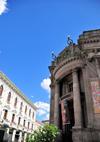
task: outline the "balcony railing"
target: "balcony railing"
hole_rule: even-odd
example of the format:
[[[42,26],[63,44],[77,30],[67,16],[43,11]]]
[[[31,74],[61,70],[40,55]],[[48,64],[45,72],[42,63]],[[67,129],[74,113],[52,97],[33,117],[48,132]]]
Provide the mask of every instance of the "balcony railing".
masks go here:
[[[32,130],[30,129],[28,129],[28,133],[31,133]]]
[[[3,119],[2,123],[3,121],[2,125],[4,125],[6,127],[10,127],[10,121],[7,119]]]
[[[24,125],[22,130],[25,132],[27,132],[27,127],[24,127]]]
[[[17,128],[17,124],[15,122],[11,122],[13,123],[10,123],[10,127],[14,128],[15,130]]]
[[[70,92],[64,95],[59,98],[59,104],[60,104],[62,100],[66,99],[70,100],[69,99],[73,97],[73,92]]]
[[[17,129],[22,130],[23,126],[22,128],[22,125],[17,125]]]
[[[59,57],[58,56],[57,62],[58,64],[67,58],[68,58],[72,55],[70,55],[70,50],[68,50],[64,53]]]

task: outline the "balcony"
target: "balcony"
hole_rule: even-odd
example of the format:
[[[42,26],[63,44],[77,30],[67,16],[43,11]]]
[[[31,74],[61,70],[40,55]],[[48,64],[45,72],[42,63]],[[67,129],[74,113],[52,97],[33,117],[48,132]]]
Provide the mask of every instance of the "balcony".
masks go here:
[[[31,129],[28,129],[28,133],[31,133]]]
[[[17,129],[22,130],[23,126],[21,125],[17,125]]]
[[[60,104],[62,100],[66,99],[69,100],[73,98],[73,92],[70,92],[64,95],[59,98],[59,104]]]
[[[10,123],[10,127],[12,127],[14,129],[18,128],[17,127],[17,125],[14,121],[13,123]]]
[[[34,134],[34,130],[31,130],[31,134]]]
[[[27,132],[27,127],[24,127],[24,125],[22,130],[25,132]]]
[[[10,127],[10,121],[7,119],[3,119],[2,124],[3,127]]]

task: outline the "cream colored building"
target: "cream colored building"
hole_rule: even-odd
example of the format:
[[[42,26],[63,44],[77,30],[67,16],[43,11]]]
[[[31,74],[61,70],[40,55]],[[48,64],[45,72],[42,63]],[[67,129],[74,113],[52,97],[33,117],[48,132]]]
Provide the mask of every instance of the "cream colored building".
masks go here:
[[[0,71],[0,142],[21,142],[21,138],[23,138],[27,137],[26,136],[29,132],[33,137],[35,126],[36,112],[37,108],[20,90]],[[24,140],[24,142],[25,142],[25,139]]]
[[[35,125],[36,123],[35,128],[36,130],[39,129],[40,126],[43,127],[45,126],[45,124],[38,120],[36,120],[36,121]]]

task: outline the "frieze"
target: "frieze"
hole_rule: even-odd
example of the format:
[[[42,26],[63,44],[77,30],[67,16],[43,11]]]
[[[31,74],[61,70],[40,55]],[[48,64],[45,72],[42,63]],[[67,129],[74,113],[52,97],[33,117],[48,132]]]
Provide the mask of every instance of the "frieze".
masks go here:
[[[54,71],[54,76],[56,74],[58,70],[68,63],[74,60],[81,59],[81,57],[79,56],[75,56],[77,57],[71,57],[65,60],[63,61],[65,62],[62,62],[56,67]]]

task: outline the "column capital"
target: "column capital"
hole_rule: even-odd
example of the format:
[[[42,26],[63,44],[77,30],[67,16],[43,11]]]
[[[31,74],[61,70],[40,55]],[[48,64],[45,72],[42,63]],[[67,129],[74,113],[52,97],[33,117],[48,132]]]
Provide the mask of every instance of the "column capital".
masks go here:
[[[72,73],[75,72],[79,71],[78,70],[77,68],[73,69],[72,68]]]
[[[59,84],[61,82],[59,80],[55,80],[55,84]]]

